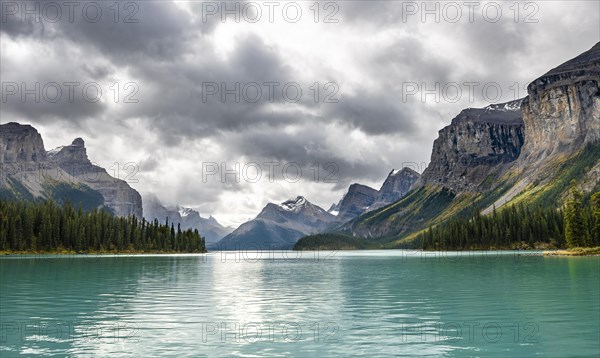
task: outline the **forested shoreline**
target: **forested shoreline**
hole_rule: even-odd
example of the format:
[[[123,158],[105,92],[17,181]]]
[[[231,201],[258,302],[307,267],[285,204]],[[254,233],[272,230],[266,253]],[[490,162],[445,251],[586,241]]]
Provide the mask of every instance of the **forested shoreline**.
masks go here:
[[[555,248],[595,247],[600,246],[600,193],[593,194],[588,200],[584,200],[583,194],[573,185],[568,198],[562,207],[527,206],[521,203],[501,210],[494,210],[490,215],[483,215],[477,210],[474,214],[467,218],[456,219],[428,229],[420,234],[419,239],[424,250],[450,250],[504,248],[534,248],[542,244]]]
[[[61,206],[51,201],[35,202],[0,200],[0,251],[8,253],[46,252],[59,253],[64,252],[87,253],[117,253],[121,252],[138,253],[201,253],[206,252],[204,239],[197,230],[182,230],[167,221],[163,224],[154,219],[152,223],[134,216],[118,217],[103,209],[87,211],[68,202]]]

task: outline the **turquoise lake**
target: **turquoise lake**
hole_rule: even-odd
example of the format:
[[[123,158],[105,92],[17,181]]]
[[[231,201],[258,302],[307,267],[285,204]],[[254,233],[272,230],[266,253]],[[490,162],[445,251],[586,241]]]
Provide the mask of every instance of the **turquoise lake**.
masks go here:
[[[219,252],[203,255],[169,255],[55,256],[5,257],[0,260],[0,356],[203,357],[225,356],[250,357],[296,356],[301,357],[399,356],[414,357],[600,357],[600,257],[545,257],[535,253],[496,252],[472,253],[428,253],[395,250],[389,251],[314,252]]]

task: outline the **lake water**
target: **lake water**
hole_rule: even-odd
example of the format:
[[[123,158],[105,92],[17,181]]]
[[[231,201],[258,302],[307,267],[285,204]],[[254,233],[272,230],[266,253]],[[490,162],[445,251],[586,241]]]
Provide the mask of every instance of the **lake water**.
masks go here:
[[[25,356],[181,357],[226,356],[253,357],[445,356],[452,357],[598,357],[600,353],[600,257],[563,258],[508,252],[472,253],[424,253],[408,251],[365,251],[361,252],[302,252],[248,253],[232,252],[203,255],[105,256],[38,256],[0,259],[0,357]]]

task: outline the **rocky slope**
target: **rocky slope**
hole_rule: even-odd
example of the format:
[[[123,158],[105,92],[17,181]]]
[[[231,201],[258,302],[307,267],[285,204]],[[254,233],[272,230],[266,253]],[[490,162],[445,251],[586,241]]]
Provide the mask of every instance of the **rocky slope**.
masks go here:
[[[94,190],[98,191],[104,197],[104,205],[110,209],[115,215],[122,216],[134,215],[141,218],[143,212],[141,195],[124,181],[113,177],[107,173],[105,169],[95,165],[89,160],[83,139],[77,138],[70,145],[59,147],[48,152],[48,159],[56,164],[71,176],[84,183]]]
[[[211,216],[207,218],[202,217],[198,212],[192,209],[177,206],[175,209],[169,209],[163,205],[157,197],[153,195],[144,196],[143,203],[143,207],[144,217],[149,221],[157,219],[162,223],[168,218],[170,223],[174,223],[174,225],[181,224],[181,229],[197,229],[205,239],[206,244],[211,244],[215,243],[234,230],[231,228],[225,227],[218,223],[216,219]]]
[[[330,214],[323,209],[311,203],[302,196],[299,196],[279,204],[270,203],[266,205],[256,218],[245,223],[211,247],[218,250],[244,250],[267,249],[291,249],[298,239],[304,236],[322,231],[326,228],[335,220],[335,216]]]
[[[142,207],[141,196],[125,182],[112,177],[104,169],[94,165],[89,161],[83,140],[78,138],[70,145],[46,152],[42,138],[36,129],[31,126],[14,123],[0,125],[0,161],[1,167],[0,195],[4,197],[31,200],[37,198],[52,199],[59,202],[69,200],[75,203],[80,203],[87,209],[104,206],[117,215],[125,216],[130,215],[142,216]]]

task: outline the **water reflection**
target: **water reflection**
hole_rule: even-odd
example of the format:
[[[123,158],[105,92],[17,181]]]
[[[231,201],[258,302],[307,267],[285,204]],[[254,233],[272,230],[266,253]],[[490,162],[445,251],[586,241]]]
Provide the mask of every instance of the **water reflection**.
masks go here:
[[[470,254],[397,251],[370,251],[366,252],[272,253],[249,252],[200,255],[165,255],[71,258],[0,259],[1,295],[0,355],[145,356],[476,356],[567,356],[574,351],[583,356],[597,356],[600,306],[599,258],[547,258],[537,255],[516,255],[512,252]]]

